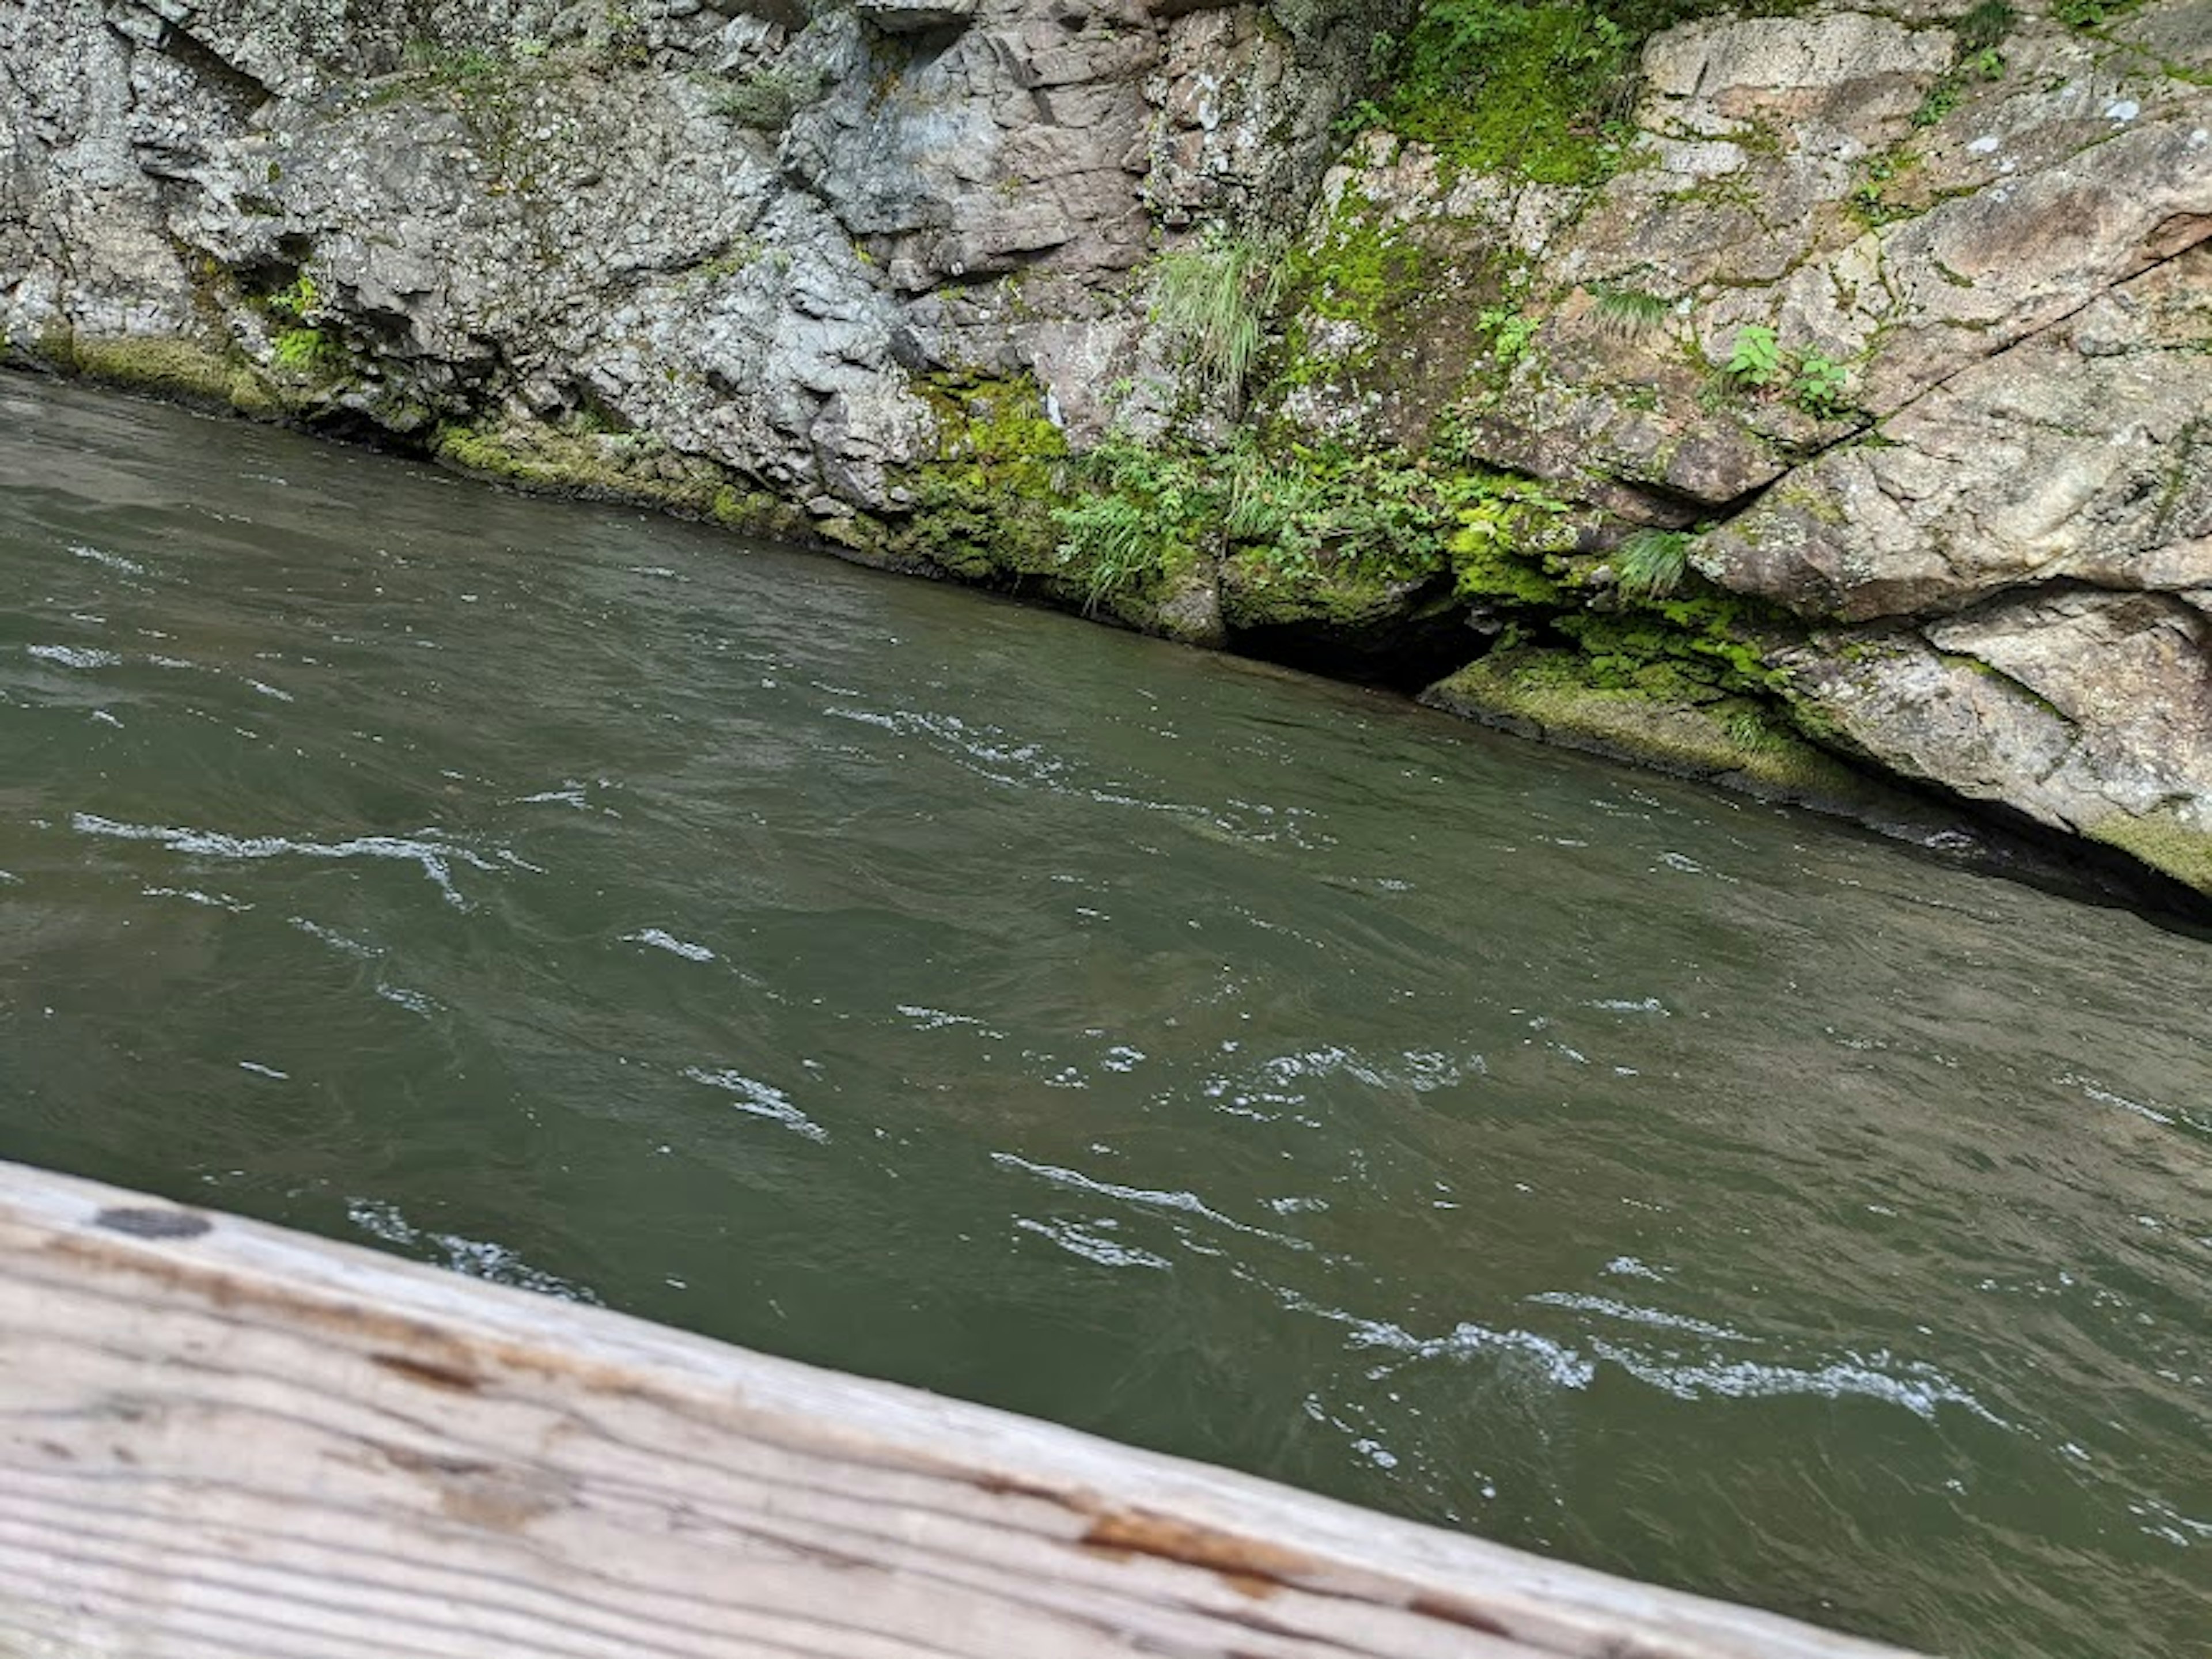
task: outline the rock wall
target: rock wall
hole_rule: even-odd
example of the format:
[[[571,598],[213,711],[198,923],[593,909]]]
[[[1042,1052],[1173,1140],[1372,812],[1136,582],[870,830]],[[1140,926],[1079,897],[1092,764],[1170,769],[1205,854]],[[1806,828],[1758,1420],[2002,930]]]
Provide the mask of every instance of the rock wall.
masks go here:
[[[1424,110],[1373,79],[1380,32],[1407,28],[1412,0],[0,0],[0,352],[421,448],[514,482],[623,495],[905,566],[1012,586],[1155,631],[1395,681],[1474,717],[1804,799],[1865,804],[1864,775],[1887,775],[2099,841],[2212,891],[2212,10],[2197,0],[1815,0],[1784,15],[1698,17],[1650,39],[1602,109],[1522,112],[1478,60],[1473,110]],[[1593,61],[1581,6],[1520,7],[1567,30],[1513,95]],[[1194,282],[1252,338],[1235,347],[1185,319],[1174,296]]]
[[[1492,339],[1471,341],[1475,374],[1448,363],[1439,386],[1395,371],[1391,338],[1356,340],[1376,370],[1310,380],[1285,402],[1307,425],[1419,443],[1436,421],[1458,422],[1468,449],[1612,514],[1615,537],[1678,531],[1689,568],[1747,607],[1742,621],[1796,725],[1831,749],[2059,830],[2114,843],[2200,886],[2212,886],[2212,8],[2185,0],[2112,9],[2099,28],[2070,27],[2046,6],[1960,8],[1913,3],[1696,23],[1650,43],[1625,166],[1586,190],[1442,176],[1432,155],[1377,134],[1328,180],[1329,225],[1353,216],[1461,271],[1486,265],[1518,335],[1504,363]],[[1588,697],[1561,700],[1562,664],[1539,656],[1519,665],[1483,664],[1437,694],[1462,710],[1635,747],[1634,725]],[[1741,361],[1747,334],[1768,366]]]
[[[737,488],[747,514],[791,506],[821,524],[902,505],[885,469],[933,453],[935,418],[915,381],[931,374],[1032,380],[1079,436],[1103,428],[1101,387],[1141,368],[1131,276],[1161,229],[1280,207],[1310,189],[1364,44],[1341,25],[1293,34],[1249,5],[1157,15],[1138,0],[861,0],[810,12],[781,0],[7,0],[0,5],[0,107],[12,149],[0,181],[0,327],[19,351],[201,383],[243,404],[421,434],[465,425],[457,452],[482,459],[514,428],[521,456],[562,438],[649,438],[672,500]],[[611,487],[639,466],[631,445],[598,445]],[[591,463],[572,443],[559,465]]]

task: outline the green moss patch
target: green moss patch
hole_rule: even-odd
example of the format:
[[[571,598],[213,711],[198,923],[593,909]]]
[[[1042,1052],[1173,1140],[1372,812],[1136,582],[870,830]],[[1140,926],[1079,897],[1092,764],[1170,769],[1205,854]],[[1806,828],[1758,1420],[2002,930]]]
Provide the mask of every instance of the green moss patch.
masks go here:
[[[1018,581],[1024,576],[1059,579],[1051,509],[1063,497],[1067,447],[1065,436],[1048,417],[1042,389],[1033,378],[974,374],[939,374],[917,379],[911,387],[930,407],[937,425],[936,455],[907,471],[902,482],[914,503],[912,513],[890,542],[890,551],[977,582]]]
[[[732,485],[723,469],[703,459],[678,455],[651,438],[512,423],[495,429],[450,424],[437,428],[428,445],[436,459],[456,469],[537,492],[635,502],[748,529],[762,528],[751,520],[750,497]]]
[[[168,393],[202,401],[227,404],[236,367],[226,355],[186,339],[131,337],[104,337],[76,336],[69,343],[69,365],[83,374],[114,384]]]
[[[2198,890],[2212,894],[2212,833],[2184,824],[2169,809],[2145,817],[2115,815],[2087,828],[2084,832],[2089,838],[2125,852],[2144,864]]]
[[[1760,795],[1844,810],[1868,803],[1882,791],[1790,729],[1768,705],[1747,696],[1709,693],[1695,680],[1662,667],[1618,684],[1587,655],[1573,651],[1522,646],[1494,652],[1428,689],[1421,699],[1429,705],[1524,735],[1700,779],[1722,781]]]
[[[1428,0],[1392,55],[1384,91],[1367,112],[1397,132],[1430,144],[1454,165],[1561,185],[1597,183],[1624,164],[1636,89],[1635,68],[1644,40],[1661,29],[1692,18],[1723,13],[1784,13],[1801,9],[1802,0],[1769,0],[1766,4],[1729,5],[1718,0],[1613,0],[1603,5],[1514,0]]]

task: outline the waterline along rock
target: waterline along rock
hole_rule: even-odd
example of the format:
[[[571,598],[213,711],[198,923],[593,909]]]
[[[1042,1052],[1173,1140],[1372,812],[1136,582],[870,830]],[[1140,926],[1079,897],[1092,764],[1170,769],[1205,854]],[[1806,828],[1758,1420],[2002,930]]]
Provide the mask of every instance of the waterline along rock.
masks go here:
[[[1694,0],[1622,9],[1649,36],[1583,4],[1023,0],[0,0],[0,322],[5,356],[405,445],[511,482],[644,501],[894,565],[1018,590],[1152,631],[1401,684],[1476,718],[1793,798],[1849,805],[1886,777],[2105,844],[2212,892],[2212,11],[2197,0],[1905,0],[1727,10]]]

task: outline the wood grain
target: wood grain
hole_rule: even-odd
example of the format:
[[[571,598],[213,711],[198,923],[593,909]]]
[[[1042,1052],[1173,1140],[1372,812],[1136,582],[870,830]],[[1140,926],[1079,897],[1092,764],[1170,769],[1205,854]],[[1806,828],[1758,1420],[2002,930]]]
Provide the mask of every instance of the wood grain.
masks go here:
[[[1761,1613],[1638,1584],[993,1410],[813,1368],[240,1219],[0,1163],[0,1657],[14,1659],[326,1659],[371,1655],[547,1659],[1081,1659],[1133,1652],[1206,1659],[1876,1659],[1890,1650]]]

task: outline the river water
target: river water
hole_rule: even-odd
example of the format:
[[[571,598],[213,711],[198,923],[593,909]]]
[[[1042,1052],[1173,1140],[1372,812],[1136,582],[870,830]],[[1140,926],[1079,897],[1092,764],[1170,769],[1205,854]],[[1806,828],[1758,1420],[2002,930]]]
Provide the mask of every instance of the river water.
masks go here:
[[[1936,862],[1840,825],[1513,742],[1385,698],[623,511],[525,501],[383,456],[21,379],[0,380],[0,1153],[356,1240],[784,1353],[1000,1404],[1638,1576],[1966,1656],[2196,1654],[2212,1627],[2212,945],[2145,921]]]

